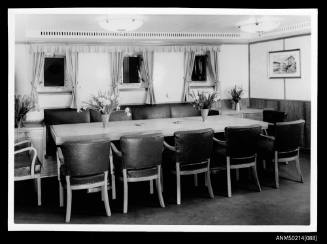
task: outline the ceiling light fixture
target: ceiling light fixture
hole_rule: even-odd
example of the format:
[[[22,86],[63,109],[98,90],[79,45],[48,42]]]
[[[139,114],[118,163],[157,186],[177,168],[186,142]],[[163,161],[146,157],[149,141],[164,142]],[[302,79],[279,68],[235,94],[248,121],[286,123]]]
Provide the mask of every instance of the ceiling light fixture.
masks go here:
[[[269,17],[265,17],[257,18],[253,17],[245,21],[238,23],[238,27],[241,31],[251,33],[258,33],[259,35],[265,32],[271,31],[279,27],[280,23],[278,19],[276,18]]]
[[[107,17],[99,20],[99,25],[104,29],[109,31],[122,32],[128,31],[132,31],[137,29],[143,25],[143,21],[141,18],[131,17]]]

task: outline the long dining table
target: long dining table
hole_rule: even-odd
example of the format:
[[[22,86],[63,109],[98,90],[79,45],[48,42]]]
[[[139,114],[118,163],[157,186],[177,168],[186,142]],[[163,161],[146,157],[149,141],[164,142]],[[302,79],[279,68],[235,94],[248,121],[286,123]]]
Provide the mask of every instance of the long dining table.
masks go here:
[[[268,128],[268,123],[266,122],[223,115],[217,115],[215,116],[208,116],[204,122],[201,116],[176,118],[166,118],[139,120],[109,121],[107,127],[104,127],[102,122],[54,125],[50,126],[51,134],[57,147],[57,171],[58,179],[59,181],[60,162],[59,157],[60,145],[67,142],[90,140],[107,139],[111,141],[115,140],[119,140],[121,136],[138,134],[161,133],[165,136],[173,136],[175,131],[184,131],[211,128],[216,132],[224,132],[226,126],[238,126],[261,125],[263,130]],[[113,166],[112,157],[110,157],[110,170],[112,181],[112,198],[116,200],[115,176],[112,170]],[[63,190],[59,182],[61,199],[62,198]],[[59,205],[63,206],[62,199]]]
[[[256,124],[261,125],[263,129],[267,129],[268,125],[267,122],[221,115],[214,116],[208,116],[204,123],[201,116],[176,118],[168,118],[137,120],[113,121],[108,123],[107,127],[103,127],[102,122],[54,125],[50,126],[51,134],[56,145],[59,146],[65,142],[70,141],[93,140],[98,139],[119,140],[121,136],[138,134],[161,133],[165,136],[173,136],[176,131],[194,130],[208,128],[212,128],[216,132],[224,132],[225,127],[230,126],[247,126]]]

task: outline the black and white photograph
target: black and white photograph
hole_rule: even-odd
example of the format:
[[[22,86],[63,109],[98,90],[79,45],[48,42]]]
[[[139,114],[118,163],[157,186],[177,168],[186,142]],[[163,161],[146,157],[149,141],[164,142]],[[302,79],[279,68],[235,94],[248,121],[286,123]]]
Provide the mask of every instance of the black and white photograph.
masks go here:
[[[300,232],[315,241],[317,230],[317,43],[318,9],[309,9],[128,8],[8,8],[8,230],[13,231],[89,231],[194,232]]]

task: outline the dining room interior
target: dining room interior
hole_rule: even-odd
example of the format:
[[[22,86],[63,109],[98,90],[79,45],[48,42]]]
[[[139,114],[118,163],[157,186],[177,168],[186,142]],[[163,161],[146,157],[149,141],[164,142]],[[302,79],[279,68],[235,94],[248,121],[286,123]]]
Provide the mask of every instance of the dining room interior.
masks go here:
[[[131,230],[193,230],[212,231],[248,227],[253,231],[266,230],[314,230],[317,225],[316,187],[317,181],[316,137],[317,95],[317,9],[238,10],[234,9],[86,8],[46,9],[8,9],[9,58],[9,132],[8,223],[12,229],[48,229],[50,224],[63,230],[80,223],[91,229],[96,227],[118,231]]]

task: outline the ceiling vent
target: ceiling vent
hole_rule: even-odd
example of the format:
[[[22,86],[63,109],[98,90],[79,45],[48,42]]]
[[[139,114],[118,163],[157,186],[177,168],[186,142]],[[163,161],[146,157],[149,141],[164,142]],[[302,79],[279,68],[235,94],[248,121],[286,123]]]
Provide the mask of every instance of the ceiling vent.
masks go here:
[[[92,39],[148,39],[162,40],[173,39],[204,39],[208,40],[223,39],[238,39],[242,36],[238,33],[188,33],[178,32],[180,33],[172,32],[114,32],[92,31],[80,31],[74,30],[75,31],[44,30],[40,30],[38,31],[27,31],[26,35],[27,38],[36,39]]]

